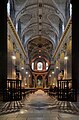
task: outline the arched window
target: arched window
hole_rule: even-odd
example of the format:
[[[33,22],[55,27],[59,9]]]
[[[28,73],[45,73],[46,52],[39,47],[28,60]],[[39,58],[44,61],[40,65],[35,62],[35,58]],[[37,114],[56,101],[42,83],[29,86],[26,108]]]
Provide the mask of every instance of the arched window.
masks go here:
[[[32,62],[32,70],[34,70],[34,62]]]
[[[42,70],[43,68],[43,66],[42,62],[38,62],[37,65],[37,70]]]
[[[62,25],[62,32],[64,32],[64,22]]]
[[[70,17],[72,14],[72,4],[70,2]]]
[[[48,70],[48,63],[46,61],[46,70]]]
[[[18,22],[16,22],[16,32],[18,32]]]
[[[8,1],[7,6],[7,12],[9,16],[10,14],[10,1]]]

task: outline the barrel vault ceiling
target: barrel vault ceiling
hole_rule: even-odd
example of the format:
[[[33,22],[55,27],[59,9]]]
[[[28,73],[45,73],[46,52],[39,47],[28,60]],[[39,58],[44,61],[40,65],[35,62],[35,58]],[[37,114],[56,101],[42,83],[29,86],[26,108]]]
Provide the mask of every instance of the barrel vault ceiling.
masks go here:
[[[56,41],[56,36],[59,38],[59,25],[60,19],[63,23],[65,19],[65,8],[66,0],[15,0],[15,5],[16,17],[16,21],[20,20],[21,24],[21,39],[24,35],[25,37],[25,38],[23,42],[24,48],[28,51],[28,55],[30,60],[34,59],[34,57],[38,57],[40,56],[45,58],[49,60],[51,60],[53,53],[56,48],[58,41]],[[41,53],[40,51],[41,49]],[[57,39],[58,40],[60,39]]]

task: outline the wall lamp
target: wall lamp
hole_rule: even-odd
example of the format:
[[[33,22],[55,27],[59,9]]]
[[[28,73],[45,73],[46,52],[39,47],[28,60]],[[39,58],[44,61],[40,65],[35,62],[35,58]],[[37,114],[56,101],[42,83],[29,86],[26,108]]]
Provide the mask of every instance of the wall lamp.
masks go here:
[[[22,71],[24,68],[25,67],[21,67]]]
[[[68,56],[65,56],[64,59],[67,60],[68,58]]]
[[[14,55],[12,55],[12,59],[14,59],[15,61],[16,57],[15,55]]]
[[[28,74],[28,72],[25,73]]]
[[[58,66],[56,66],[56,69],[58,69]]]
[[[54,74],[54,71],[52,71],[52,74]]]

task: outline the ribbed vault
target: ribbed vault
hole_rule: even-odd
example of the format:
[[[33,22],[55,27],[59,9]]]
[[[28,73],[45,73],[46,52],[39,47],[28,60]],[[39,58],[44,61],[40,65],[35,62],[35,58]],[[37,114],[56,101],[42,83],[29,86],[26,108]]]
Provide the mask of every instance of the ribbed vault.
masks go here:
[[[25,49],[28,50],[29,59],[31,60],[38,56],[38,57],[40,56],[44,57],[49,60],[51,60],[51,59],[53,52],[55,49],[59,40],[60,33],[59,28],[60,24],[65,22],[65,12],[66,0],[15,0],[15,4],[16,18],[16,22],[20,21],[21,25],[21,36],[22,42],[24,46]],[[38,51],[41,50],[41,52]]]

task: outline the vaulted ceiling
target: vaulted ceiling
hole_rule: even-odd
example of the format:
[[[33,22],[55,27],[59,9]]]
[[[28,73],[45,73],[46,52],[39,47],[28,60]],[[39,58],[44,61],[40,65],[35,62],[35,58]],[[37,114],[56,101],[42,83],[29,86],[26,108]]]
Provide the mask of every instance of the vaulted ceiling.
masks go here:
[[[28,50],[28,53],[30,60],[37,56],[41,55],[43,57],[50,60],[55,49],[57,45],[59,38],[59,27],[60,19],[63,23],[65,19],[65,10],[66,0],[15,0],[16,19],[16,21],[20,20],[21,24],[21,36],[25,36],[25,39],[23,43],[24,47]],[[40,54],[39,50],[43,51]],[[57,40],[56,42],[56,38],[57,36]]]
[[[39,37],[30,41],[29,42],[27,46],[28,50],[29,57],[30,61],[32,59],[40,58],[39,59],[42,57],[43,59],[43,57],[50,61],[51,59],[53,47],[53,44],[51,42],[44,38]]]

